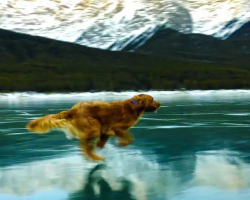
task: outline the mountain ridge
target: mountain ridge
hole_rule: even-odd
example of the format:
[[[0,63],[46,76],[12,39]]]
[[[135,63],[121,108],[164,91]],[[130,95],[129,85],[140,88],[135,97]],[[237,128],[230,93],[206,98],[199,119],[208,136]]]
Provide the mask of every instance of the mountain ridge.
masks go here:
[[[7,29],[40,36],[47,37],[64,41],[75,42],[83,45],[105,49],[116,42],[125,40],[139,35],[148,29],[160,25],[165,24],[168,28],[172,28],[184,33],[201,33],[222,38],[233,30],[238,29],[240,25],[250,20],[250,14],[249,9],[250,1],[246,0],[235,0],[231,1],[225,0],[187,0],[183,1],[163,0],[154,1],[144,0],[75,0],[71,1],[53,0],[47,0],[45,4],[43,0],[34,0],[30,1],[24,0],[10,0],[6,1],[0,1],[0,16],[1,20],[0,27]],[[222,32],[219,31],[229,21],[237,17],[237,21],[230,29],[226,29]],[[112,49],[116,51],[122,49]]]
[[[147,54],[152,55],[156,55],[165,57],[169,57],[181,59],[191,59],[210,62],[246,62],[250,59],[246,59],[246,57],[250,57],[250,36],[249,38],[250,32],[249,26],[250,22],[248,22],[239,29],[234,32],[231,36],[224,40],[219,39],[212,36],[201,34],[184,34],[172,29],[168,29],[163,26],[159,26],[154,33],[149,39],[144,37],[141,35],[136,38],[124,47],[122,51],[128,51]],[[244,42],[240,42],[240,40],[244,40]]]

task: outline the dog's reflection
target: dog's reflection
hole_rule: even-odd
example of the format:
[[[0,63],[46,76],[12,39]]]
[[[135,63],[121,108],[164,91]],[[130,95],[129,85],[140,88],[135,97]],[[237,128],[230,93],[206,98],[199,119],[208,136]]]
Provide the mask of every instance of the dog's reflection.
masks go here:
[[[130,193],[131,189],[131,183],[128,181],[124,179],[120,180],[121,186],[122,184],[121,190],[117,191],[112,190],[112,189],[107,181],[102,177],[101,176],[99,172],[107,167],[106,166],[105,164],[98,164],[91,170],[86,178],[87,182],[86,185],[84,185],[82,190],[76,192],[70,195],[70,200],[118,200],[116,199],[125,200],[135,200],[131,195]],[[95,188],[99,189],[98,194],[96,194],[96,192]]]

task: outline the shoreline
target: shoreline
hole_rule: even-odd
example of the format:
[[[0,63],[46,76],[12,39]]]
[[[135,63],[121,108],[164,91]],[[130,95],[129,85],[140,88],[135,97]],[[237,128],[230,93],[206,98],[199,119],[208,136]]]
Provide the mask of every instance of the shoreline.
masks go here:
[[[65,97],[63,98],[72,97],[95,97],[102,96],[100,97],[111,96],[132,96],[141,93],[149,94],[153,96],[172,95],[178,95],[182,94],[196,95],[200,96],[201,95],[213,95],[234,94],[249,94],[250,96],[250,89],[234,89],[236,90],[228,89],[222,89],[220,90],[176,90],[170,91],[172,90],[159,91],[155,90],[149,91],[128,91],[114,92],[110,91],[92,92],[64,92],[66,93],[60,92],[41,93],[37,92],[12,92],[0,93],[0,99],[7,98],[23,98],[27,97],[38,98],[52,98]]]

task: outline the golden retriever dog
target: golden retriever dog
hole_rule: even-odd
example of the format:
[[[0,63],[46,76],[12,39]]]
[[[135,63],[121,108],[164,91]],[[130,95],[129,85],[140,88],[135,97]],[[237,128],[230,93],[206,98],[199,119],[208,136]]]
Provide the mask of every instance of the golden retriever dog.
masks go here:
[[[89,101],[76,103],[71,109],[54,114],[47,115],[43,117],[30,121],[27,125],[27,130],[38,133],[46,133],[52,129],[60,129],[75,138],[79,139],[81,149],[86,158],[93,161],[97,161],[105,158],[94,153],[95,146],[103,148],[110,136],[115,136],[119,142],[119,146],[128,146],[133,140],[129,132],[129,129],[136,124],[144,113],[145,112],[156,112],[159,107],[160,109],[160,103],[154,100],[152,96],[144,94],[140,94],[128,99],[121,101],[104,102],[100,101]],[[98,139],[95,145],[95,139]]]

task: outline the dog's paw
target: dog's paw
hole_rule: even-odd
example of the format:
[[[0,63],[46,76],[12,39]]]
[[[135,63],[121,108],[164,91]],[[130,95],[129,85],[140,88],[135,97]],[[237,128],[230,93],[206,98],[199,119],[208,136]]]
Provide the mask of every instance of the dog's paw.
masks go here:
[[[120,140],[118,144],[119,147],[125,147],[131,144],[132,142],[132,140]]]
[[[101,161],[105,160],[105,157],[104,156],[100,156],[96,154],[90,156],[88,156],[88,159],[92,161]]]

